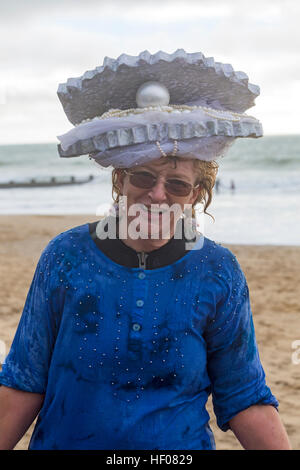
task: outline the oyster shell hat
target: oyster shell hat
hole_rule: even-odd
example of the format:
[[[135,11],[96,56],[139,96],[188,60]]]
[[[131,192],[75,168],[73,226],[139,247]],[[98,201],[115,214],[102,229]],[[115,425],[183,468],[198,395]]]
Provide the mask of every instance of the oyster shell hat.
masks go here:
[[[75,126],[68,132],[58,137],[59,141],[58,150],[61,157],[75,157],[87,154],[103,167],[128,168],[168,155],[211,161],[223,156],[236,139],[248,137],[257,138],[263,135],[262,126],[256,118],[245,114],[246,110],[255,105],[254,101],[260,92],[259,87],[250,83],[248,77],[244,72],[234,71],[232,65],[215,62],[213,58],[206,58],[201,52],[186,53],[182,48],[171,54],[160,51],[152,55],[146,50],[137,56],[121,55],[117,60],[105,57],[103,65],[85,73],[81,77],[68,79],[66,83],[59,84],[58,95],[68,120]]]

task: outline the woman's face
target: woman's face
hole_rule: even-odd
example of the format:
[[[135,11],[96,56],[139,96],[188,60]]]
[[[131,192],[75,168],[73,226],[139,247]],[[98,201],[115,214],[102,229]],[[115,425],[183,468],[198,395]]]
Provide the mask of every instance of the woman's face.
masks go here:
[[[191,185],[193,188],[196,184],[196,177],[193,162],[193,160],[176,159],[176,168],[174,162],[163,157],[146,164],[133,167],[126,171],[130,173],[143,172],[149,173],[156,178],[155,184],[149,189],[145,189],[134,186],[130,180],[130,176],[122,170],[118,171],[118,176],[117,183],[120,189],[120,195],[126,196],[127,210],[127,218],[128,226],[137,216],[142,223],[141,231],[148,237],[155,232],[156,238],[162,238],[163,230],[169,230],[171,238],[174,233],[174,228],[178,219],[182,213],[187,204],[192,205],[199,194],[200,188],[194,189],[192,188],[188,195],[184,196],[175,195],[168,192],[165,186],[165,181],[171,179],[180,180]],[[135,210],[139,208],[139,213]]]

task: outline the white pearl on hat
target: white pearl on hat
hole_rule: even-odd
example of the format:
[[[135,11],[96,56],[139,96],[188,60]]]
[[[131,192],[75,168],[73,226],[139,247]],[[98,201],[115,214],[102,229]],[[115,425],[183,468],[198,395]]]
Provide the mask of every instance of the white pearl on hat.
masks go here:
[[[170,95],[168,89],[162,84],[158,82],[154,81],[148,81],[140,86],[136,94],[136,100],[138,108],[143,108],[151,106],[167,106],[170,101]]]

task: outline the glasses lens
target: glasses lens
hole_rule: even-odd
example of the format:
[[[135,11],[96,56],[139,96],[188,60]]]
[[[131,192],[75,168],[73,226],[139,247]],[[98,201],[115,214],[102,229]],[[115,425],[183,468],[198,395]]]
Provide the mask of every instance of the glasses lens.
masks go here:
[[[165,185],[166,189],[170,194],[178,196],[188,196],[190,193],[192,189],[192,185],[184,181],[175,179],[171,179],[167,180]]]
[[[144,189],[149,189],[153,187],[156,183],[156,177],[151,174],[152,173],[146,172],[138,172],[138,171],[130,174],[130,182],[133,186]],[[182,180],[176,179],[168,179],[165,183],[165,187],[167,192],[173,195],[178,196],[188,196],[192,189],[192,185]]]
[[[135,186],[139,188],[148,189],[154,186],[156,179],[151,173],[145,172],[135,172],[130,175],[130,183]]]

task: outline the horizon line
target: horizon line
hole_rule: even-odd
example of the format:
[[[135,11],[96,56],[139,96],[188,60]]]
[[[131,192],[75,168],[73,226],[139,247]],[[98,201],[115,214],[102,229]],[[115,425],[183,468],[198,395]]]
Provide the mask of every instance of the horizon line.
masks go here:
[[[1,143],[0,141],[0,146],[7,146],[16,145],[14,146],[21,145],[51,145],[56,144],[54,145],[59,145],[59,141],[38,141],[34,142],[6,142]],[[264,137],[283,137],[300,136],[300,133],[282,133],[284,134],[276,133],[267,133],[269,134],[264,134],[260,139]]]

